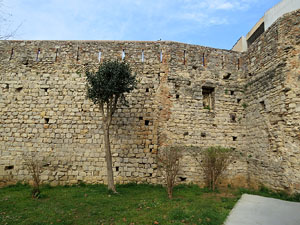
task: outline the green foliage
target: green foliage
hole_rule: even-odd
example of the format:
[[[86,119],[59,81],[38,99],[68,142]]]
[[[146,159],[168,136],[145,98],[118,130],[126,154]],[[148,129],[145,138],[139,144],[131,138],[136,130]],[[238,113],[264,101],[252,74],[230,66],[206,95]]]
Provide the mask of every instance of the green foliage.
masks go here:
[[[124,99],[124,93],[132,91],[136,86],[136,79],[135,75],[133,75],[130,67],[127,63],[123,62],[115,61],[105,61],[100,65],[98,70],[94,73],[86,70],[87,86],[87,97],[91,99],[95,104],[108,103],[113,97],[120,98]]]
[[[204,109],[210,110],[210,106],[204,106]]]
[[[245,103],[243,103],[242,106],[244,109],[248,107],[249,106]]]

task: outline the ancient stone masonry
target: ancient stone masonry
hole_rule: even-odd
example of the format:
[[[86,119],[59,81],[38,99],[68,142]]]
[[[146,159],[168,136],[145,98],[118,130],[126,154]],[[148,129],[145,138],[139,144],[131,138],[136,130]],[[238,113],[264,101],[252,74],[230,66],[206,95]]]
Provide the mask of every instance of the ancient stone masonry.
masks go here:
[[[161,176],[156,163],[156,154],[163,145],[193,145],[205,147],[219,145],[234,148],[238,157],[229,169],[227,179],[222,182],[240,186],[264,184],[275,189],[284,189],[300,192],[300,163],[299,159],[300,131],[299,61],[300,57],[299,40],[299,25],[300,11],[283,16],[252,44],[248,52],[242,53],[168,41],[147,42],[125,41],[0,41],[0,177],[0,181],[15,180],[29,180],[30,176],[24,166],[24,154],[37,151],[36,157],[44,163],[43,181],[53,184],[73,184],[82,181],[90,183],[102,183],[106,181],[106,175],[100,113],[97,107],[85,97],[85,69],[95,70],[102,61],[109,59],[125,60],[129,63],[139,79],[138,88],[129,95],[129,107],[120,107],[115,117],[111,131],[114,174],[118,182],[138,182],[161,183]],[[187,151],[184,157],[178,182],[204,184],[198,164]]]

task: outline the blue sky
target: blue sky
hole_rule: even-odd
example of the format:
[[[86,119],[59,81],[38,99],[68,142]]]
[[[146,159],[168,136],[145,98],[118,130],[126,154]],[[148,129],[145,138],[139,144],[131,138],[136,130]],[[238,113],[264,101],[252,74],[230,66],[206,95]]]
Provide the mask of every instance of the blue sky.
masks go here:
[[[226,49],[231,49],[240,36],[245,35],[251,28],[264,14],[264,12],[279,2],[281,0],[2,0],[5,12],[10,13],[10,27],[13,28],[21,24],[14,39],[29,40],[136,40],[155,41],[161,39]]]

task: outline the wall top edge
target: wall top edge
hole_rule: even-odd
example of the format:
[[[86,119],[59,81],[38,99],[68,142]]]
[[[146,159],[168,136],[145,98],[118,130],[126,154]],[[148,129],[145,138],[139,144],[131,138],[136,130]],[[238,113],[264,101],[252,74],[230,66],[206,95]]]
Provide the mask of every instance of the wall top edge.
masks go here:
[[[92,43],[90,44],[95,44],[99,43],[99,44],[103,43],[114,44],[112,43],[121,44],[145,44],[164,45],[172,45],[172,44],[176,45],[180,45],[186,47],[199,47],[209,49],[211,50],[222,51],[239,54],[240,53],[232,50],[217,48],[206,46],[194,44],[185,43],[181,42],[165,40],[166,41],[148,41],[128,40],[0,40],[0,44],[3,43],[10,43],[12,44],[17,43],[15,44],[24,43],[44,43],[63,44],[68,43],[83,44],[87,44]]]

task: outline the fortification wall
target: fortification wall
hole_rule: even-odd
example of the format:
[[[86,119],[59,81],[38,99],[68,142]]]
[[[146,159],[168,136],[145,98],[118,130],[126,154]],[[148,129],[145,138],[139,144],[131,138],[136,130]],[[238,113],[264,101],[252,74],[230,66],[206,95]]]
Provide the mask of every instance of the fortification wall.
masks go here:
[[[152,183],[161,183],[156,163],[156,152],[162,145],[173,144],[184,144],[204,146],[221,145],[235,148],[242,152],[243,132],[238,121],[238,117],[242,108],[235,98],[241,98],[241,89],[238,82],[242,79],[242,64],[239,60],[240,54],[228,51],[171,42],[129,42],[107,41],[0,41],[1,55],[1,81],[0,148],[0,175],[2,179],[28,180],[30,177],[24,165],[24,153],[35,151],[39,159],[45,161],[46,170],[41,180],[52,183],[76,183],[80,181],[95,183],[106,181],[106,174],[102,136],[101,117],[98,108],[85,98],[85,85],[84,68],[96,69],[101,61],[108,59],[122,60],[125,51],[125,59],[131,66],[140,81],[137,89],[129,95],[130,107],[121,107],[115,116],[111,130],[113,161],[114,170],[117,182],[141,181]],[[181,181],[203,183],[203,179],[199,174],[198,165],[187,154],[181,173]],[[212,108],[204,108],[203,101],[202,86],[214,91],[208,95],[214,100]],[[237,161],[230,174],[239,177],[246,173],[245,163]]]
[[[300,144],[299,47],[299,11],[286,15],[278,20],[254,42],[246,53],[241,53],[173,42],[93,41],[0,41],[0,156],[0,180],[29,180],[30,176],[24,165],[24,153],[34,152],[40,161],[44,161],[45,171],[42,175],[42,181],[54,184],[71,184],[83,181],[89,183],[102,183],[106,181],[106,176],[100,112],[92,102],[85,98],[85,67],[95,70],[103,60],[110,59],[126,60],[131,66],[139,80],[138,88],[128,95],[129,107],[120,106],[113,121],[111,132],[114,174],[117,182],[138,182],[161,183],[161,174],[157,168],[156,154],[163,145],[194,145],[203,147],[219,145],[233,148],[239,157],[228,170],[226,183],[242,186],[249,184],[256,186],[263,184],[272,188],[300,192],[300,173],[299,148]],[[183,160],[178,182],[203,184],[203,175],[194,158],[187,151]]]
[[[250,47],[245,57],[248,62],[248,78],[245,87],[246,104],[247,102],[245,125],[247,129],[247,150],[249,182],[255,185],[264,185],[273,188],[290,191],[299,190],[300,177],[300,140],[299,136],[300,132],[299,101],[299,76],[300,72],[299,59],[299,26],[300,10],[286,15],[278,20],[259,38]]]

